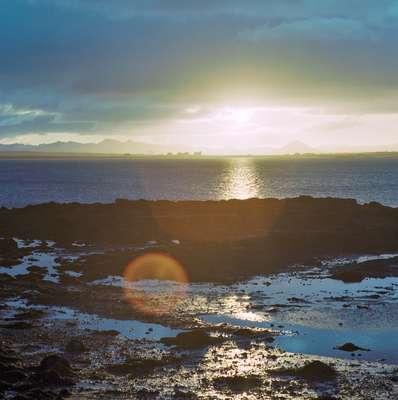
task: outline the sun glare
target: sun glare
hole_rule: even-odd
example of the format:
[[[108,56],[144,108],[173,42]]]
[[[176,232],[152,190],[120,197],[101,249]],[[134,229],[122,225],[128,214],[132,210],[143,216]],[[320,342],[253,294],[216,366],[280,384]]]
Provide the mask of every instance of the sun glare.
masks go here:
[[[135,311],[145,314],[160,315],[166,314],[170,312],[176,307],[179,302],[185,298],[186,285],[188,282],[188,277],[182,265],[174,258],[166,254],[160,253],[147,253],[132,260],[126,267],[123,275],[124,279],[124,293],[127,300],[133,307]],[[157,287],[157,291],[153,289]],[[154,281],[157,284],[153,285]]]
[[[254,113],[254,109],[249,107],[224,107],[217,111],[215,119],[241,125],[241,124],[245,124],[250,122]]]
[[[232,109],[230,113],[230,118],[235,122],[239,124],[242,124],[250,122],[253,112],[251,109],[247,109],[241,108],[242,109],[236,108],[238,109]]]
[[[250,158],[238,158],[232,160],[230,168],[227,176],[225,189],[223,194],[223,198],[227,198],[244,199],[253,198],[258,196],[257,185],[255,179],[255,173],[253,163]]]

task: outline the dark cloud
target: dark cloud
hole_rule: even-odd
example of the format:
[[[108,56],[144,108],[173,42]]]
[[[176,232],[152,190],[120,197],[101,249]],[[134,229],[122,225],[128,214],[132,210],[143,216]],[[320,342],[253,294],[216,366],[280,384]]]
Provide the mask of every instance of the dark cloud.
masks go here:
[[[27,134],[39,134],[63,132],[83,132],[93,130],[93,124],[87,122],[57,121],[55,117],[51,115],[36,115],[27,119],[23,116],[13,116],[11,123],[0,124],[0,138],[4,137],[7,138]],[[0,117],[0,122],[7,119]]]
[[[22,120],[8,131],[9,135],[25,132],[55,131],[90,132],[115,124],[165,119],[179,114],[183,108],[196,103],[210,103],[230,94],[243,93],[277,101],[327,104],[340,103],[355,105],[359,103],[372,112],[395,109],[398,86],[398,54],[395,50],[398,33],[398,2],[394,0],[267,0],[200,0],[118,0],[14,0],[3,3],[0,15],[0,105],[10,101],[15,107],[36,108],[59,115],[57,121],[41,117],[30,121]],[[387,90],[389,94],[384,101],[366,100],[384,97]],[[0,126],[1,135],[6,135],[6,127]]]

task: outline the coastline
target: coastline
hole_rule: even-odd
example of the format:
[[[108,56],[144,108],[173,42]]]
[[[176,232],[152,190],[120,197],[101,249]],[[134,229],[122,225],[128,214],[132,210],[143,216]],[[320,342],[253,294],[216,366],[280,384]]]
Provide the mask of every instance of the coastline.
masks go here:
[[[184,154],[180,155],[176,154],[171,155],[167,154],[149,154],[119,153],[105,153],[83,152],[56,152],[28,151],[3,151],[0,151],[0,160],[5,159],[39,159],[50,160],[77,159],[125,159],[132,160],[136,159],[141,160],[150,159],[163,160],[207,160],[237,158],[245,158],[279,160],[331,159],[362,158],[398,158],[398,151],[383,151],[353,152],[297,153],[281,154],[223,154],[219,155],[205,154],[198,156],[191,154]]]
[[[398,280],[398,209],[374,203],[362,205],[349,199],[299,197],[292,199],[262,199],[215,201],[135,201],[121,200],[108,204],[42,204],[13,209],[0,208],[0,295],[3,305],[0,309],[0,348],[5,373],[18,370],[19,383],[8,383],[0,388],[0,393],[18,393],[33,399],[45,392],[49,399],[124,398],[132,394],[140,398],[198,398],[197,393],[204,393],[205,397],[240,393],[248,389],[254,397],[267,393],[271,398],[290,394],[304,399],[352,397],[359,391],[367,398],[395,396],[398,390],[392,383],[396,381],[395,331],[398,302],[394,299]],[[172,257],[182,265],[188,278],[181,293],[178,285],[160,281],[131,287],[133,297],[154,311],[146,312],[127,296],[124,275],[127,265],[141,256],[161,253]],[[374,336],[372,326],[384,325],[384,336]],[[226,362],[230,365],[237,382],[225,375]],[[370,346],[362,342],[364,329],[369,336]],[[168,312],[159,314],[156,308],[166,306]],[[43,367],[56,360],[56,367]],[[390,314],[389,325],[382,318]],[[240,368],[241,362],[248,366],[243,372]]]
[[[0,209],[0,235],[4,237],[16,237],[28,240],[51,240],[67,248],[75,241],[97,246],[130,247],[153,241],[160,245],[159,249],[168,253],[179,260],[185,266],[191,281],[220,281],[241,279],[260,274],[267,274],[283,271],[291,265],[303,263],[316,265],[321,258],[352,254],[394,252],[398,250],[398,209],[371,203],[362,205],[351,199],[315,198],[302,196],[290,199],[260,199],[213,201],[139,201],[121,200],[108,204],[60,204],[52,203],[28,206],[20,209]],[[131,258],[143,251],[125,251],[125,258]],[[170,246],[173,240],[179,240],[180,246]]]

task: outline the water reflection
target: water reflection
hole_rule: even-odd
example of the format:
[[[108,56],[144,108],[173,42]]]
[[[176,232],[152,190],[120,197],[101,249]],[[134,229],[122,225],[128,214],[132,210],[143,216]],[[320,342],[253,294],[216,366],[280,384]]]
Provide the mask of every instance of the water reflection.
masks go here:
[[[224,199],[228,199],[232,198],[239,199],[244,199],[258,197],[258,186],[256,180],[256,173],[254,163],[252,158],[235,158],[232,159],[225,178],[225,182],[223,186],[223,192],[220,197]]]

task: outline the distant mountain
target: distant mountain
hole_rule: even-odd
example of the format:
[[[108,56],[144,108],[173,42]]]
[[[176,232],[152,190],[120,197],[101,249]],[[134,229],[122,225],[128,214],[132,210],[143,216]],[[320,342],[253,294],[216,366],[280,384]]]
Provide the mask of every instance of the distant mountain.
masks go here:
[[[320,151],[315,148],[311,147],[304,143],[299,141],[292,141],[281,147],[273,147],[265,146],[257,147],[248,153],[255,155],[279,155],[296,154],[315,153]]]
[[[311,147],[304,143],[300,141],[293,141],[278,149],[278,154],[300,154],[317,152],[316,148]]]
[[[61,142],[56,142],[48,144],[33,145],[13,144],[0,144],[0,151],[36,152],[65,153],[93,153],[116,154],[163,154],[170,151],[172,149],[162,145],[148,144],[140,142],[129,141],[125,142],[110,139],[106,139],[101,142],[97,143]]]
[[[158,144],[151,144],[129,140],[125,142],[112,139],[106,139],[98,143],[61,142],[61,141],[48,144],[32,145],[18,144],[0,144],[0,152],[65,153],[90,154],[113,154],[156,155],[181,152],[194,152],[204,150],[205,153],[215,155],[220,154],[220,152],[197,148],[192,146],[191,148],[183,147],[170,146]],[[222,149],[222,154],[240,154],[242,153],[254,155],[280,155],[314,153],[346,153],[375,152],[398,151],[398,144],[379,146],[325,146],[314,148],[300,141],[292,141],[281,147],[259,146],[243,150],[240,148],[235,148],[230,144]]]

